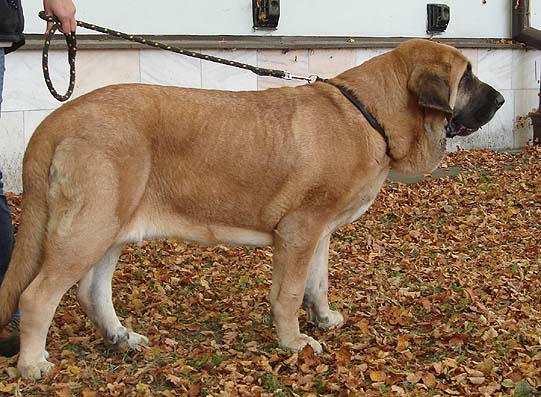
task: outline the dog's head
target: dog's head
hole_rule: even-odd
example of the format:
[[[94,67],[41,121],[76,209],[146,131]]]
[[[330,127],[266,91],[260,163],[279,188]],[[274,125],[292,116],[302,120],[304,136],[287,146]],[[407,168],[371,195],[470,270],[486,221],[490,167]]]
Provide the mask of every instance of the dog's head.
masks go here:
[[[393,50],[370,60],[359,66],[345,72],[334,79],[336,83],[349,89],[365,104],[385,130],[391,159],[390,166],[402,174],[417,175],[431,171],[438,166],[446,153],[446,139],[471,134],[492,119],[497,110],[504,104],[504,98],[500,93],[473,75],[468,59],[456,48],[425,39],[413,39],[403,43]]]
[[[423,59],[423,54],[431,54],[432,59],[420,62],[416,59],[407,87],[416,95],[418,103],[421,107],[438,110],[446,114],[447,121],[445,128],[445,134],[447,138],[469,135],[490,121],[496,112],[505,103],[502,95],[489,85],[481,81],[473,74],[471,64],[459,51],[454,48],[430,42],[426,40],[417,40],[410,44],[419,51],[419,57]],[[422,51],[423,48],[431,48],[431,51]]]
[[[451,118],[446,126],[446,135],[449,139],[455,136],[466,136],[476,131],[482,126],[492,119],[497,110],[504,104],[504,98],[499,92],[489,85],[479,80],[472,72],[471,64],[468,62],[466,70],[462,76],[459,84],[457,97]]]
[[[430,41],[417,39],[408,41],[396,48],[390,56],[394,61],[390,63],[399,68],[406,88],[402,97],[407,104],[408,113],[417,116],[407,119],[403,125],[393,125],[391,144],[396,154],[390,165],[397,171],[406,174],[419,174],[431,171],[437,167],[445,155],[447,138],[469,135],[491,120],[495,113],[504,104],[504,98],[498,91],[475,77],[468,59],[456,48]]]

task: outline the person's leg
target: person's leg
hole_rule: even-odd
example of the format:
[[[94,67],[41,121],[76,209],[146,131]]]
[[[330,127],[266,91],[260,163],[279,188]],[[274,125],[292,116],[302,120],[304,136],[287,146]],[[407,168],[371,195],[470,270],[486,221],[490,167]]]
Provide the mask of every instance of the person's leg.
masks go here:
[[[4,184],[2,178],[2,169],[0,166],[0,284],[1,284],[7,269],[11,256],[11,252],[13,248],[13,228],[11,224],[11,217],[5,196],[4,195]],[[2,109],[2,94],[4,83],[4,48],[0,48],[0,112]]]
[[[10,261],[14,242],[12,222],[10,213],[6,198],[3,191],[3,181],[1,169],[0,170],[0,286],[3,279]],[[19,349],[19,331],[18,327],[19,319],[17,313],[9,324],[0,329],[0,356],[11,356],[17,353]],[[4,49],[0,47],[0,111],[1,109],[4,71]]]
[[[13,230],[10,212],[6,198],[3,192],[3,183],[1,169],[0,172],[0,285],[3,279],[10,261],[12,252],[14,239],[13,238]]]
[[[3,190],[3,177],[1,167],[0,168],[0,285],[7,270],[7,269],[11,256],[13,245],[13,231],[11,218],[9,208]],[[4,52],[4,48],[0,47],[0,111],[1,111],[4,74],[4,61],[5,57]]]
[[[13,231],[10,213],[3,190],[3,180],[1,168],[0,169],[0,285],[7,270],[11,255],[13,244]],[[3,83],[4,69],[4,48],[0,48],[0,109],[1,111]]]
[[[10,213],[6,198],[3,193],[1,170],[0,173],[0,285],[7,270],[11,256],[13,245],[13,231]],[[19,351],[19,316],[17,312],[13,319],[4,327],[0,329],[0,356],[11,356],[15,354]]]

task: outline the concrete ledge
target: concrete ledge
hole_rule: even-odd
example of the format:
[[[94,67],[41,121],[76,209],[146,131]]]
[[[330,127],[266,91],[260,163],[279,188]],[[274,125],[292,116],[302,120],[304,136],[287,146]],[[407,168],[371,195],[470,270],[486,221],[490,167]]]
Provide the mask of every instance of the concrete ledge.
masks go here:
[[[191,49],[307,49],[388,48],[392,48],[409,39],[401,37],[387,38],[355,37],[286,36],[182,36],[160,35],[146,35],[145,38],[166,43],[172,46]],[[122,49],[145,48],[143,45],[105,35],[86,35],[82,34],[77,36],[78,49]],[[525,48],[524,44],[509,39],[487,38],[480,39],[468,38],[436,39],[436,41],[460,48]],[[23,49],[32,50],[41,49],[43,45],[43,36],[38,34],[26,35],[27,42]],[[55,39],[51,44],[51,49],[65,49],[65,42],[60,34]]]

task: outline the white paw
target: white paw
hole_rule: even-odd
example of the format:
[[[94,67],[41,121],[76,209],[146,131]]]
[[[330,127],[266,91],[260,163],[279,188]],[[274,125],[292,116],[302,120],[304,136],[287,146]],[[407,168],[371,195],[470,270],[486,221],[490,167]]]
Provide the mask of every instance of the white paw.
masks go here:
[[[289,341],[283,341],[285,342],[280,341],[280,346],[287,349],[294,351],[294,352],[302,350],[306,345],[310,345],[316,354],[322,353],[323,349],[320,343],[313,338],[304,334],[300,334],[299,337]]]
[[[327,330],[333,328],[339,327],[344,323],[344,319],[341,313],[337,311],[330,310],[324,315],[318,315],[314,309],[310,308],[311,309],[307,309],[308,321],[309,321],[315,324],[320,328]]]
[[[340,312],[336,311],[331,311],[333,310],[329,311],[328,315],[324,317],[319,319],[317,322],[318,327],[319,327],[326,330],[328,329],[335,328],[341,326],[344,322],[344,318]]]
[[[148,345],[149,341],[147,337],[143,335],[133,332],[129,332],[128,346],[130,349],[134,349],[137,345]]]
[[[148,338],[142,335],[138,334],[134,332],[129,332],[125,327],[120,328],[113,334],[108,337],[108,341],[111,346],[113,350],[121,350],[127,348],[134,349],[137,345],[144,344],[148,344]]]
[[[51,370],[54,365],[44,359],[40,361],[33,365],[29,365],[21,364],[18,365],[18,371],[21,377],[26,378],[30,378],[36,380],[41,378],[41,376],[47,374]]]

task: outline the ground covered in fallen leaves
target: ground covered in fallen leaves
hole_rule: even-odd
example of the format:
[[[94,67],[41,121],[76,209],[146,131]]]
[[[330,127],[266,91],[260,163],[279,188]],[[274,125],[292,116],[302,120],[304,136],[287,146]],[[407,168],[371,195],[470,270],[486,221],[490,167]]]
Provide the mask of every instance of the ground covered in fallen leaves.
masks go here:
[[[309,349],[293,354],[278,348],[266,297],[270,287],[272,249],[263,248],[202,247],[171,240],[126,247],[114,279],[114,298],[117,311],[126,326],[149,337],[151,345],[134,351],[110,352],[76,303],[72,289],[63,300],[49,332],[47,347],[55,367],[48,377],[36,383],[15,378],[16,359],[0,359],[0,391],[6,395],[43,396],[304,396],[541,396],[541,150],[539,146],[519,153],[498,153],[490,151],[464,151],[448,155],[442,168],[461,167],[460,176],[426,180],[413,185],[394,183],[386,185],[371,208],[359,221],[341,228],[332,240],[330,258],[330,298],[332,305],[347,317],[344,327],[324,332],[309,324],[301,312],[301,329],[324,344],[324,352],[317,356]],[[10,199],[17,222],[21,197],[11,195]]]

